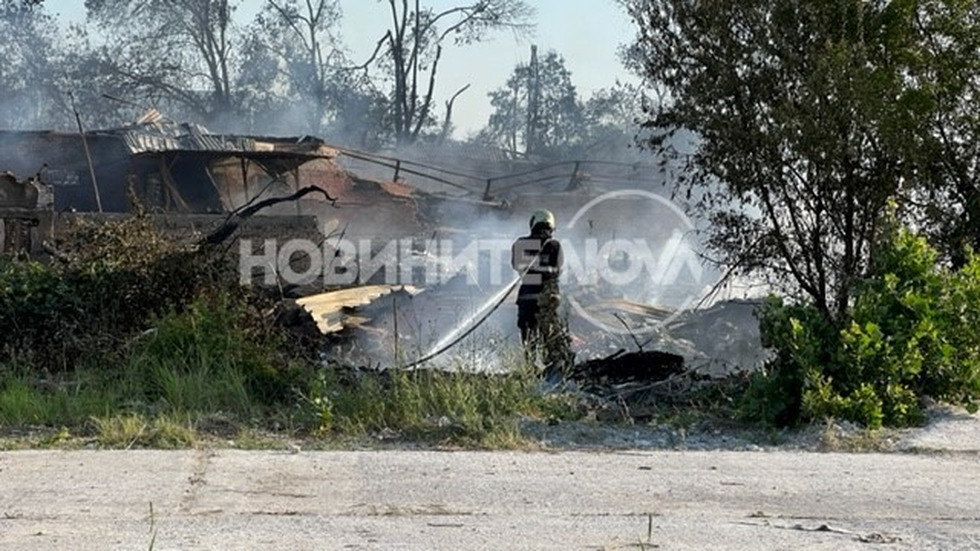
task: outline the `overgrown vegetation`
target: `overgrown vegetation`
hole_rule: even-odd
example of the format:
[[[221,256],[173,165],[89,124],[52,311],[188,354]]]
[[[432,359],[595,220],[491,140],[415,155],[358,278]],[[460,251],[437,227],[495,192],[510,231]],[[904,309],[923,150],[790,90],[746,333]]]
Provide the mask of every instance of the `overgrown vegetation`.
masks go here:
[[[425,370],[360,371],[337,362],[322,366],[316,342],[274,323],[274,299],[255,289],[240,287],[218,252],[179,247],[159,234],[145,215],[139,214],[109,223],[80,223],[58,247],[57,259],[0,258],[0,325],[15,329],[0,333],[0,428],[42,427],[92,438],[98,445],[112,447],[171,447],[191,445],[199,440],[199,430],[235,434],[243,431],[275,429],[297,435],[330,438],[358,438],[377,435],[471,446],[520,446],[519,415],[545,414],[547,401],[537,394],[538,377],[515,360],[513,373],[501,375]]]
[[[423,369],[360,373],[356,375],[338,366],[318,371],[308,401],[316,415],[314,424],[318,432],[346,435],[385,434],[392,438],[407,437],[413,440],[453,442],[480,447],[512,447],[522,444],[519,421],[520,414],[540,414],[544,401],[537,392],[539,378],[529,369],[520,367],[507,374],[472,373],[462,369],[447,371]]]
[[[976,412],[980,393],[980,256],[969,251],[965,265],[955,270],[942,267],[937,261],[937,252],[923,238],[906,229],[895,226],[877,255],[872,275],[856,286],[854,302],[838,325],[829,323],[814,307],[807,304],[786,304],[778,296],[768,299],[761,313],[761,330],[766,343],[777,351],[777,358],[757,376],[744,399],[741,411],[749,418],[782,424],[829,417],[859,422],[869,427],[914,425],[923,419],[923,401],[926,397],[964,406]]]
[[[838,324],[830,321],[814,306],[773,297],[765,303],[760,316],[763,337],[777,354],[767,367],[747,380],[735,378],[638,411],[624,404],[600,415],[575,394],[543,394],[541,377],[516,350],[507,373],[474,373],[461,364],[456,370],[357,369],[336,358],[324,365],[317,344],[274,323],[273,298],[237,285],[214,251],[183,249],[162,238],[143,215],[99,226],[81,224],[50,262],[18,258],[0,258],[0,315],[11,330],[0,335],[0,428],[47,427],[50,445],[62,445],[77,435],[106,448],[191,446],[211,434],[230,439],[271,430],[280,434],[333,441],[374,439],[497,448],[526,446],[520,423],[529,418],[548,423],[579,419],[608,422],[687,424],[739,414],[743,420],[783,426],[827,418],[856,421],[870,428],[919,423],[925,397],[976,408],[980,387],[980,258],[970,252],[962,268],[945,268],[927,241],[893,222],[885,225],[889,236],[877,246],[872,275],[855,284],[854,301]]]

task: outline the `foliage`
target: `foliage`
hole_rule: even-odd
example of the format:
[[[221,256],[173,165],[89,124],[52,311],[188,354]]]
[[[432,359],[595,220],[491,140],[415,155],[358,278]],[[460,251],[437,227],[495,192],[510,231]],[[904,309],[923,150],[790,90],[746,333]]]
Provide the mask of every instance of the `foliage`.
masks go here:
[[[39,0],[6,0],[0,12],[0,29],[15,38],[0,48],[10,62],[0,66],[5,99],[17,108],[8,111],[14,127],[74,129],[74,118],[65,90],[73,92],[85,124],[99,128],[129,124],[153,107],[172,120],[201,123],[213,131],[295,135],[304,132],[371,149],[433,137],[446,138],[452,127],[452,105],[465,88],[454,93],[446,103],[444,117],[437,93],[439,63],[452,47],[483,41],[500,29],[522,34],[530,28],[533,11],[523,0],[467,0],[456,3],[384,2],[392,17],[379,19],[377,48],[366,60],[351,61],[340,31],[341,12],[339,0],[265,0],[251,22],[240,19],[242,0],[85,0],[87,20],[59,36],[57,21]]]
[[[690,2],[686,0],[626,0],[641,32],[629,55],[663,99],[650,113],[648,127],[657,134],[647,143],[673,158],[680,187],[697,213],[711,218],[710,244],[721,254],[720,260],[741,270],[767,273],[787,291],[804,295],[827,319],[843,319],[856,281],[869,273],[872,248],[883,208],[895,197],[905,209],[924,202],[923,192],[949,180],[946,166],[974,159],[938,143],[950,132],[962,146],[970,142],[972,131],[956,122],[961,115],[975,117],[975,94],[967,93],[975,84],[980,52],[975,46],[977,5],[956,0],[859,1],[855,0]],[[693,133],[693,138],[680,143],[686,133]],[[937,49],[953,54],[944,59]]]
[[[43,3],[43,0],[4,0],[0,5],[0,13],[7,13],[17,11],[25,11],[30,10]]]
[[[494,110],[479,140],[510,151],[521,151],[525,154],[552,155],[560,148],[570,149],[578,146],[583,134],[585,119],[584,107],[579,99],[563,57],[555,51],[549,51],[538,60],[536,64],[519,64],[508,79],[504,87],[489,93],[490,103]]]
[[[33,129],[41,127],[64,117],[64,94],[57,76],[64,53],[59,47],[57,24],[53,17],[44,11],[38,0],[6,0],[0,7],[0,34],[5,38],[0,44],[0,129]]]
[[[0,360],[30,350],[37,363],[49,370],[68,369],[78,362],[91,357],[109,360],[131,336],[147,328],[151,317],[183,306],[217,278],[218,265],[197,252],[180,250],[160,236],[147,216],[135,216],[116,222],[104,223],[81,221],[70,233],[65,243],[61,264],[45,264],[35,260],[16,258],[0,258],[0,325],[17,329],[0,334]]]
[[[85,0],[85,6],[89,17],[106,36],[112,36],[101,51],[92,52],[101,62],[102,70],[108,73],[127,90],[126,98],[149,99],[151,104],[164,100],[179,106],[195,119],[210,124],[226,122],[224,117],[233,118],[237,116],[237,94],[234,88],[240,44],[232,18],[237,2],[227,0]]]
[[[909,77],[915,81],[923,83],[921,87],[931,106],[928,119],[919,129],[924,144],[909,153],[920,168],[918,176],[925,183],[912,198],[909,206],[933,243],[957,267],[966,264],[965,248],[980,249],[980,181],[976,159],[980,157],[980,121],[977,92],[980,78],[980,27],[976,23],[980,15],[980,3],[955,0],[924,0],[911,3],[917,10],[915,22],[921,38],[914,57],[910,57]]]
[[[791,424],[804,419],[831,417],[861,422],[869,427],[911,425],[922,421],[922,401],[925,397],[960,404],[975,412],[980,396],[980,277],[980,257],[969,252],[967,264],[955,272],[936,266],[937,252],[922,238],[905,229],[893,229],[877,256],[872,275],[858,286],[853,307],[849,308],[841,330],[829,324],[812,305],[784,305],[781,299],[771,298],[765,303],[760,316],[760,326],[766,345],[774,347],[777,356],[753,382],[741,405],[745,416],[780,424]]]
[[[81,363],[57,374],[43,368],[38,356],[24,355],[0,361],[0,425],[12,426],[39,425],[76,427],[90,417],[144,414],[158,420],[159,415],[177,415],[191,420],[221,413],[242,422],[268,415],[270,409],[295,400],[295,388],[303,384],[297,362],[286,353],[290,348],[281,331],[263,325],[261,315],[246,303],[225,293],[210,297],[200,296],[180,312],[171,312],[149,322],[149,329],[118,349],[119,358],[113,363]]]
[[[387,103],[383,94],[376,90],[367,75],[366,67],[354,67],[340,38],[341,9],[337,0],[318,0],[314,2],[301,2],[297,0],[276,0],[267,2],[250,26],[243,47],[244,63],[238,82],[252,120],[249,125],[286,134],[308,133],[359,147],[378,148],[390,138],[390,130],[384,129],[385,119],[382,113]]]
[[[254,412],[254,404],[273,404],[291,397],[292,393],[286,373],[290,364],[278,357],[274,329],[254,323],[246,306],[232,301],[225,294],[210,298],[198,298],[182,312],[167,314],[154,323],[153,331],[138,343],[130,356],[126,368],[131,378],[142,378],[143,391],[150,402],[162,401],[168,410],[178,413],[203,413],[226,412],[248,419]]]
[[[476,137],[476,141],[509,151],[544,158],[588,158],[601,154],[606,158],[611,158],[618,154],[630,144],[641,112],[639,103],[644,95],[635,87],[619,83],[612,87],[598,90],[585,102],[580,99],[572,80],[571,72],[566,68],[564,59],[557,51],[549,51],[537,61],[537,65],[521,63],[516,67],[504,86],[488,93],[493,110],[486,126]]]
[[[623,151],[635,145],[637,141],[642,141],[643,130],[640,126],[641,118],[648,100],[646,93],[640,86],[617,81],[613,86],[596,90],[585,102],[584,109],[586,120],[586,133],[582,143],[582,152],[576,154],[583,157],[591,158],[614,159],[624,157]]]

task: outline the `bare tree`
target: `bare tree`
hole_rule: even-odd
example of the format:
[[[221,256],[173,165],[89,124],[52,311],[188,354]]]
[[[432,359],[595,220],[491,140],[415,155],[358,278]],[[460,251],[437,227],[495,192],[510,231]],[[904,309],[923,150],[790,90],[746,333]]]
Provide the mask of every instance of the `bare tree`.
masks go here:
[[[273,35],[267,36],[271,47],[287,69],[290,84],[312,102],[312,132],[320,134],[330,106],[330,90],[332,82],[336,77],[337,68],[345,63],[339,39],[334,35],[334,27],[341,17],[340,9],[336,0],[268,0],[267,9],[272,12],[278,25],[269,25],[274,31],[277,26],[282,28],[277,34],[279,45],[272,44],[277,37]]]
[[[388,140],[384,122],[384,96],[369,78],[367,65],[355,66],[349,59],[340,34],[341,10],[339,0],[266,0],[265,6],[249,28],[244,46],[240,85],[244,108],[250,115],[253,124],[266,131],[308,132],[359,147],[374,148]]]
[[[210,122],[216,122],[235,111],[234,74],[235,40],[233,36],[232,16],[236,5],[228,0],[86,0],[85,4],[90,18],[113,38],[106,43],[104,61],[122,80],[129,83],[131,90],[140,98],[164,98],[189,109],[191,113]]]
[[[494,31],[505,29],[521,34],[531,30],[532,9],[521,0],[476,0],[467,4],[450,7],[440,11],[422,5],[421,0],[386,0],[390,11],[391,24],[368,63],[377,61],[391,76],[390,111],[396,139],[399,144],[415,142],[426,128],[437,124],[433,104],[438,68],[446,44],[459,46],[484,40]],[[447,117],[451,116],[451,102],[447,107]],[[443,128],[449,128],[450,121],[444,121]]]
[[[3,39],[0,43],[0,129],[57,127],[59,122],[68,122],[64,116],[64,93],[59,87],[58,79],[64,56],[56,20],[46,11],[40,0],[4,0],[0,5],[0,35]]]

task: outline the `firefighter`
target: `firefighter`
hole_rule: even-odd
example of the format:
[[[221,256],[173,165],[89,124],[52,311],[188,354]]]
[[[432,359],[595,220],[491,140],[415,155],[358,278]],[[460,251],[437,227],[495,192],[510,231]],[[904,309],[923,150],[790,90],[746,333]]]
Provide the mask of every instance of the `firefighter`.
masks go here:
[[[516,240],[512,246],[511,265],[522,277],[517,299],[518,313],[517,323],[521,333],[522,342],[528,351],[538,348],[543,352],[546,365],[552,368],[564,368],[570,364],[569,336],[566,326],[559,313],[560,297],[558,283],[564,260],[560,242],[554,238],[556,223],[554,215],[548,210],[537,210],[530,219],[530,234]]]

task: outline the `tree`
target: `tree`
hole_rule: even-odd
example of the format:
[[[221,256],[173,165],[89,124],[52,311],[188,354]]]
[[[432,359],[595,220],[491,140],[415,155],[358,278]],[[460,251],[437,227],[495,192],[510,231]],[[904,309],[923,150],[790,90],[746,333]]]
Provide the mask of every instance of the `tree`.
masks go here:
[[[65,95],[61,89],[58,75],[63,54],[59,44],[57,24],[53,17],[44,10],[40,0],[5,0],[0,6],[0,36],[5,37],[0,43],[0,128],[13,129],[58,127],[65,119]]]
[[[910,59],[910,76],[920,83],[930,107],[927,123],[922,127],[923,145],[913,152],[921,167],[921,177],[925,180],[924,191],[910,199],[925,224],[933,241],[956,268],[967,262],[966,246],[980,252],[980,127],[980,25],[980,6],[975,2],[941,1],[915,2],[914,26],[921,40],[915,56]]]
[[[335,34],[335,27],[341,16],[339,5],[333,0],[268,0],[265,10],[258,16],[257,23],[264,33],[263,40],[279,63],[289,85],[309,106],[310,132],[320,135],[331,107],[333,92],[329,90],[335,79],[338,67],[345,62],[339,41]]]
[[[283,132],[305,132],[338,140],[361,147],[376,148],[388,137],[383,130],[383,95],[375,89],[364,66],[356,67],[349,59],[339,33],[339,25],[342,14],[337,0],[268,0],[247,33],[239,87],[253,124],[266,131],[270,129]]]
[[[390,118],[398,144],[411,143],[417,140],[424,130],[436,124],[434,97],[438,68],[445,44],[462,45],[482,41],[493,31],[507,29],[520,33],[530,29],[529,19],[532,11],[522,0],[474,0],[468,4],[452,6],[439,11],[421,5],[421,0],[414,0],[412,7],[409,0],[387,0],[391,18],[391,26],[378,43],[378,47],[368,63],[375,62],[391,81],[390,100]],[[447,113],[451,113],[451,102],[447,107]],[[450,121],[444,121],[444,127],[448,127]]]
[[[125,83],[132,99],[154,101],[165,100],[188,110],[188,114],[211,124],[228,125],[237,114],[238,101],[233,86],[236,68],[236,40],[232,20],[236,4],[228,0],[85,0],[89,17],[112,39],[107,41],[101,56],[103,68]]]
[[[638,85],[617,81],[612,87],[596,90],[585,103],[584,108],[585,120],[585,134],[582,139],[582,155],[587,158],[620,159],[624,160],[635,157],[636,153],[628,153],[627,149],[635,145],[646,97]]]
[[[721,255],[719,259],[743,272],[765,272],[806,295],[827,320],[841,321],[851,300],[853,286],[869,269],[882,214],[889,198],[908,198],[922,184],[923,159],[916,153],[934,141],[925,130],[937,112],[929,89],[936,82],[917,78],[912,72],[928,38],[916,21],[928,5],[963,3],[938,1],[828,0],[801,3],[794,0],[720,0],[709,2],[682,0],[624,0],[640,31],[631,54],[662,101],[652,108],[645,126],[656,133],[646,143],[674,161],[680,190],[692,201],[692,210],[711,219],[709,243]],[[681,151],[675,140],[683,131],[695,134],[691,152]]]
[[[551,50],[538,60],[534,50],[531,62],[517,66],[504,86],[488,94],[493,110],[486,126],[476,137],[476,141],[512,152],[551,158],[604,159],[622,157],[625,149],[632,145],[642,113],[643,94],[638,86],[616,82],[612,87],[596,90],[585,102],[580,99],[563,56]]]
[[[571,155],[582,142],[586,122],[585,107],[579,99],[563,57],[554,51],[549,51],[539,61],[534,55],[530,63],[518,65],[503,87],[489,93],[490,103],[494,110],[477,139],[482,142],[515,152],[520,151],[527,155],[533,154],[556,157]]]
[[[43,4],[43,0],[4,0],[0,5],[0,11],[5,17],[13,13],[33,10],[34,8]]]

